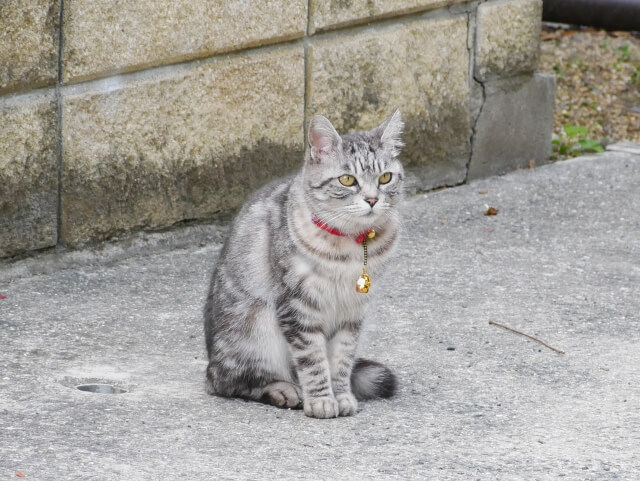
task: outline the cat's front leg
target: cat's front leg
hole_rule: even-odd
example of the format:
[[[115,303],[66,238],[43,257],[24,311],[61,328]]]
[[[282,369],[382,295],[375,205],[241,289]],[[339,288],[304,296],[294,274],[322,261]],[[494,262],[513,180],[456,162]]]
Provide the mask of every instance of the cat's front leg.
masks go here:
[[[319,327],[313,327],[320,325],[309,321],[294,320],[285,318],[281,323],[290,346],[298,380],[303,392],[303,405],[304,411],[307,416],[318,418],[336,418],[339,413],[338,403],[334,395],[331,383],[331,374],[329,362],[327,356],[326,339],[324,334]]]
[[[326,339],[323,333],[303,333],[305,347],[299,349],[294,347],[294,359],[299,380],[303,393],[303,405],[304,411],[307,416],[319,418],[333,418],[338,416],[339,412],[338,404],[332,389],[330,367],[326,350]]]
[[[329,342],[328,347],[328,354],[330,366],[333,391],[339,406],[339,416],[349,416],[356,413],[358,404],[356,399],[351,390],[351,376],[355,358],[355,353],[357,345],[360,326],[359,321],[358,323],[348,324],[336,332]]]

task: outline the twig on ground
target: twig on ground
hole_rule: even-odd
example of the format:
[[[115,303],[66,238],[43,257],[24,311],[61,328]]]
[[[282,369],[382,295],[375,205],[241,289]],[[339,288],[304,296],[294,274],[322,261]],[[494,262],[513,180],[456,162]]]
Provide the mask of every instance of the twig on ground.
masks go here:
[[[561,354],[565,354],[565,352],[549,345],[537,338],[517,330],[502,324],[493,321],[489,321],[489,324],[499,327],[512,332],[528,338],[540,344],[557,353]]]

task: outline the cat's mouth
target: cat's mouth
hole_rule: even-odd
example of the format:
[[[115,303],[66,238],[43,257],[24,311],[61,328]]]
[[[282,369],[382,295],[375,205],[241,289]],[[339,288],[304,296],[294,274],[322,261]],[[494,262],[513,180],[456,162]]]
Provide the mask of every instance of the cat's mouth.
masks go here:
[[[371,208],[369,210],[365,212],[364,216],[369,218],[372,217],[377,217],[383,214],[384,210],[383,210]]]

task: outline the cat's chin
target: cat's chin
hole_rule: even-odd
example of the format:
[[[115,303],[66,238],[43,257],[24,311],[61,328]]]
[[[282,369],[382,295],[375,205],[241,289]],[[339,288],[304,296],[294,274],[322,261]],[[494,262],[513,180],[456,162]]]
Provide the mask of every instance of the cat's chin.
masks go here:
[[[360,215],[352,219],[351,225],[359,231],[364,231],[369,229],[376,225],[380,225],[380,220],[384,217],[381,213],[371,210],[367,212],[364,212]]]

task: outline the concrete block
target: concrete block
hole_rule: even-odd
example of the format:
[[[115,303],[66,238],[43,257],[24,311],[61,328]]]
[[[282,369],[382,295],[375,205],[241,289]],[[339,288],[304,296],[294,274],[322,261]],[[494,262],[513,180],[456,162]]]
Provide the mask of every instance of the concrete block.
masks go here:
[[[401,109],[406,125],[404,138],[406,145],[402,155],[405,165],[413,168],[421,180],[421,188],[458,183],[464,179],[469,155],[469,101],[467,31],[466,15],[449,18],[416,21],[386,28],[371,29],[354,35],[341,35],[313,42],[309,48],[309,84],[307,118],[316,113],[321,113],[330,119],[339,132],[367,129],[376,125],[397,107]]]
[[[477,121],[473,141],[473,151],[469,167],[468,180],[502,174],[515,169],[528,167],[532,159],[538,166],[547,163],[551,152],[551,143],[555,98],[555,76],[547,74],[537,73],[531,76],[489,81],[485,85],[485,101]]]
[[[478,8],[477,17],[475,68],[475,78],[481,81],[500,76],[512,76],[524,73],[531,73],[537,69],[539,58],[542,9],[542,0],[502,0],[480,4]]]
[[[89,240],[100,240],[134,228],[161,228],[186,219],[202,219],[237,208],[251,192],[269,180],[298,167],[303,157],[304,53],[302,46],[238,56],[188,67],[172,67],[146,78],[137,78],[121,83],[115,78],[63,89],[63,131],[64,159],[62,191],[61,240],[70,245],[77,245]]]
[[[55,245],[57,236],[57,201],[58,197],[57,162],[57,111],[54,91],[19,96],[0,100],[0,257],[8,256],[24,251]]]
[[[307,0],[233,0],[221,2],[216,0],[191,1],[187,0],[144,0],[125,2],[118,0],[74,0],[64,4],[64,28],[65,48],[63,54],[63,81],[70,82],[104,76],[110,73],[131,71],[157,65],[182,61],[303,36],[307,26]]]
[[[365,21],[437,8],[462,2],[465,0],[310,0],[310,32],[331,29]]]
[[[15,91],[31,87],[39,87],[54,84],[57,78],[58,56],[58,33],[60,0],[2,0],[0,4],[0,92],[7,91]]]

